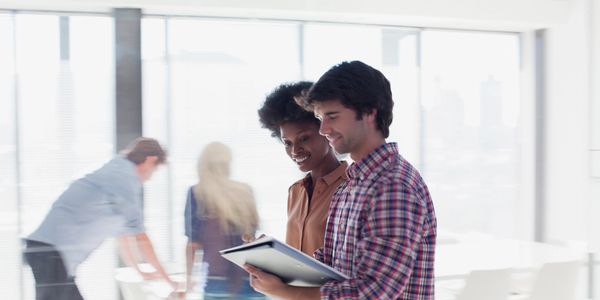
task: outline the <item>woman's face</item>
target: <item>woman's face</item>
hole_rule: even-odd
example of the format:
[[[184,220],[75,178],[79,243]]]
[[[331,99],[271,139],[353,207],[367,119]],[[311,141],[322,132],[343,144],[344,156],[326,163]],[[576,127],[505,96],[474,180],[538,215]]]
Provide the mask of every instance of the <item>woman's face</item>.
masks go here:
[[[319,134],[319,124],[315,122],[303,121],[305,122],[286,122],[280,125],[280,132],[282,141],[284,144],[286,152],[291,159],[296,163],[301,171],[306,172],[311,171],[321,165],[324,159],[332,150],[326,138]]]

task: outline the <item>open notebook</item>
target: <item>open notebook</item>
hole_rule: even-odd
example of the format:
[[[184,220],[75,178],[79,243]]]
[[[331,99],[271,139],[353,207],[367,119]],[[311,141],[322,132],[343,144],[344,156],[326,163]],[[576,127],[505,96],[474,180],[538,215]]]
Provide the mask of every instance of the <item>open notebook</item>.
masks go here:
[[[265,236],[252,242],[220,251],[220,255],[241,267],[246,263],[253,265],[265,271],[280,277],[285,283],[296,286],[320,286],[326,282],[332,280],[342,281],[350,278],[340,272],[328,266],[272,237]]]

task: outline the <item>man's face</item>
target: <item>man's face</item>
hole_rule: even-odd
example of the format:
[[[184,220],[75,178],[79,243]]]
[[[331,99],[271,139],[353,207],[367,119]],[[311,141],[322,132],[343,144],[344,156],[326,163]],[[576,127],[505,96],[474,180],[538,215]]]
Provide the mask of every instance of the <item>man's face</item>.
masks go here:
[[[332,150],[325,138],[319,134],[319,125],[314,122],[284,122],[280,127],[281,138],[287,154],[298,166],[301,171],[308,172],[323,165],[323,161]]]
[[[152,156],[149,157],[147,157],[145,161],[140,164],[137,165],[138,175],[139,173],[140,181],[143,183],[150,179],[159,166],[156,162],[158,157]]]
[[[329,100],[331,101],[317,102],[314,106],[314,114],[321,122],[319,133],[326,137],[332,147],[339,153],[350,153],[351,155],[360,149],[368,133],[368,128],[365,119],[358,120],[357,115],[355,111],[342,105],[339,100]]]

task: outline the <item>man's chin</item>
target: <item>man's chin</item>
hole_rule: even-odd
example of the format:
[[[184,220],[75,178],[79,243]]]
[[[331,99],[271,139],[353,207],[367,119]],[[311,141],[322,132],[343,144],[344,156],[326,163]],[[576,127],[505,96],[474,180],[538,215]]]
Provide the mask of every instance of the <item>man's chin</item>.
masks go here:
[[[332,147],[338,155],[339,154],[347,154],[348,152],[346,148],[345,147],[337,146],[337,147],[332,145]]]

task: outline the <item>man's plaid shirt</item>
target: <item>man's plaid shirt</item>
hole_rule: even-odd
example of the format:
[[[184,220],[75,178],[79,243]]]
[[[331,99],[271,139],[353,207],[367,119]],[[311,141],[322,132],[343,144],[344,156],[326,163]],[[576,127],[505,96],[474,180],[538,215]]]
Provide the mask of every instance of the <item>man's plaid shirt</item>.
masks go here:
[[[321,299],[393,299],[430,300],[434,299],[434,254],[436,238],[436,219],[432,202],[427,187],[418,172],[405,160],[399,155],[396,143],[388,143],[379,147],[362,160],[351,165],[347,170],[349,180],[338,189],[332,199],[325,233],[324,246],[315,252],[315,257],[352,278],[342,282],[330,281],[321,287]]]

